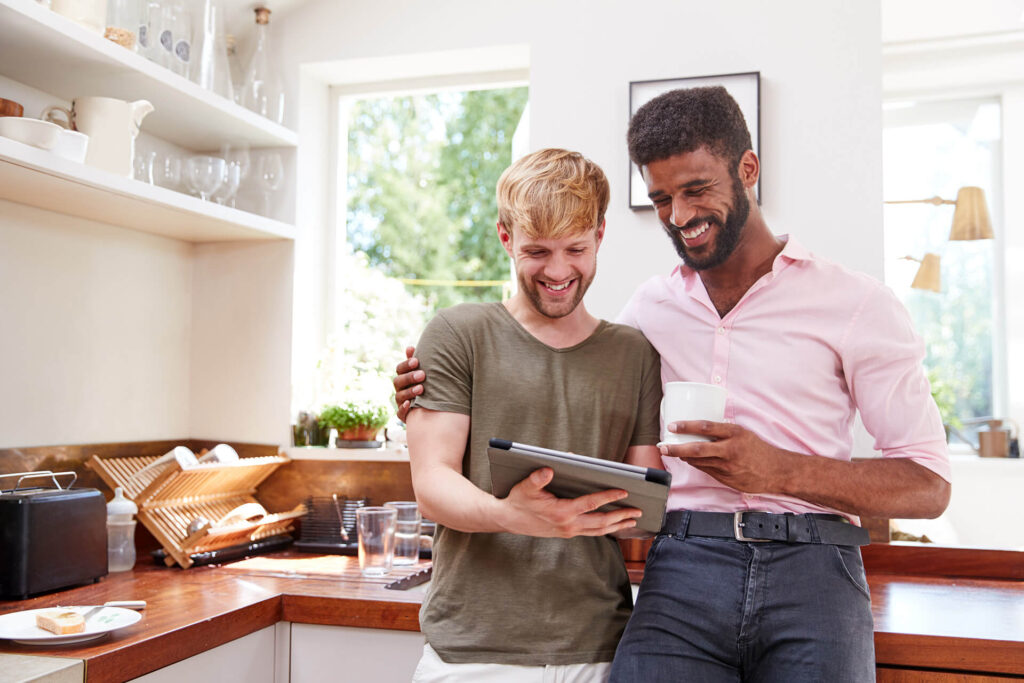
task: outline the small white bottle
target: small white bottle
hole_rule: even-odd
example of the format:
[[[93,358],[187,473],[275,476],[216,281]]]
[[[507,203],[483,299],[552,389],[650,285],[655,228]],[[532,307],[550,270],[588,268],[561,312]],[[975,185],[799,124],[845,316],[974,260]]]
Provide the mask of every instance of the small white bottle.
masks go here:
[[[134,568],[136,557],[134,534],[136,523],[133,517],[138,511],[137,504],[124,497],[122,487],[116,487],[113,498],[107,504],[108,562],[108,572],[128,571]]]

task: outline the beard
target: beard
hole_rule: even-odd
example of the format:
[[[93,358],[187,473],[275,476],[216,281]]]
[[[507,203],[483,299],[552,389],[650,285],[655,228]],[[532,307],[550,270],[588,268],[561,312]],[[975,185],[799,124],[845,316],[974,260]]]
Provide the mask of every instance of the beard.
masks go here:
[[[672,241],[679,256],[688,267],[696,271],[707,270],[718,266],[725,262],[735,249],[750,211],[750,204],[738,175],[734,173],[732,205],[723,222],[716,217],[710,216],[695,217],[680,229],[663,222],[663,227]],[[697,227],[706,222],[716,228],[714,250],[703,258],[696,257],[687,250],[680,232]]]
[[[596,267],[586,279],[577,271],[572,274],[576,280],[576,290],[571,299],[558,302],[545,301],[538,286],[532,278],[528,278],[521,273],[517,273],[519,289],[524,294],[535,310],[545,317],[555,319],[567,316],[575,310],[580,303],[596,274]]]

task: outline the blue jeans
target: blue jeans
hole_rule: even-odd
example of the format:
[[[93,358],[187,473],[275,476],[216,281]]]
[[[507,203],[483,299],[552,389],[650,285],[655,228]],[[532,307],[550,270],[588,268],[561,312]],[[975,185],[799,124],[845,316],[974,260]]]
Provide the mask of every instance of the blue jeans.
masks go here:
[[[873,628],[869,594],[859,548],[835,545],[739,542],[732,539],[659,535],[651,547],[634,611],[615,654],[610,682],[652,683],[657,681],[714,682],[738,681],[858,683],[875,680]]]

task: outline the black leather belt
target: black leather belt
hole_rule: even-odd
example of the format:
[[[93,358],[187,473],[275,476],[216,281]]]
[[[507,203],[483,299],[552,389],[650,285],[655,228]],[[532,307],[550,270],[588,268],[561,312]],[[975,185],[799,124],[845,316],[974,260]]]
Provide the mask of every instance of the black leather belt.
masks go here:
[[[757,511],[739,511],[734,513],[695,511],[669,511],[660,533],[682,537],[691,536],[726,538],[750,542],[765,542],[769,541],[856,546],[868,545],[870,541],[867,530],[852,524],[839,515],[829,514],[780,514]]]

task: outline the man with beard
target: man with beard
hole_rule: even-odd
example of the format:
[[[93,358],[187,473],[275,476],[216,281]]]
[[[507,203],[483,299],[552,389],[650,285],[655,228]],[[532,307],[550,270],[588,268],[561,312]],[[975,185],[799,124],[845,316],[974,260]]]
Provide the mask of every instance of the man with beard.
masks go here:
[[[502,500],[492,496],[486,450],[491,437],[661,468],[657,447],[661,390],[659,357],[636,329],[595,319],[581,302],[596,272],[596,255],[604,234],[609,187],[599,167],[572,151],[548,149],[525,156],[507,169],[498,182],[498,238],[514,262],[520,290],[505,303],[465,304],[441,311],[427,326],[418,344],[422,363],[432,380],[413,404],[406,421],[413,483],[423,514],[438,523],[434,546],[432,587],[421,608],[420,623],[427,641],[414,681],[604,681],[632,605],[631,589],[621,553],[611,534],[634,528],[639,509],[595,512],[602,505],[625,497],[625,491],[613,490],[562,500],[543,490],[554,476],[548,467],[534,472]]]
[[[662,446],[663,461],[674,478],[667,519],[648,556],[636,609],[616,653],[613,681],[868,681],[874,679],[873,629],[868,590],[858,545],[867,544],[867,533],[855,525],[859,515],[906,518],[939,516],[948,503],[950,474],[943,428],[921,365],[925,351],[902,305],[883,284],[812,255],[791,236],[772,234],[752,196],[760,169],[742,113],[723,87],[671,91],[643,105],[632,118],[627,136],[631,158],[641,170],[658,217],[683,261],[669,276],[653,278],[638,289],[619,319],[641,330],[662,356],[663,379],[710,382],[728,389],[724,422],[675,422],[669,430],[706,437],[709,441]],[[883,457],[852,463],[852,428],[857,410]]]
[[[921,366],[925,350],[900,302],[879,282],[814,256],[790,236],[772,234],[752,196],[760,170],[740,108],[722,87],[671,91],[642,106],[631,120],[628,137],[631,158],[640,168],[660,221],[683,261],[670,275],[652,278],[637,290],[618,320],[640,329],[661,355],[663,381],[705,381],[728,389],[724,422],[675,422],[669,430],[706,437],[709,441],[662,447],[663,463],[673,476],[666,523],[649,552],[635,610],[615,656],[612,681],[862,681],[874,679],[873,631],[868,590],[858,546],[867,543],[867,533],[855,525],[859,515],[902,518],[939,516],[948,502],[950,476],[943,429]],[[858,410],[882,457],[852,463],[852,427]],[[399,366],[395,385],[400,406],[424,378],[411,359]]]

